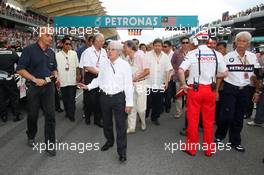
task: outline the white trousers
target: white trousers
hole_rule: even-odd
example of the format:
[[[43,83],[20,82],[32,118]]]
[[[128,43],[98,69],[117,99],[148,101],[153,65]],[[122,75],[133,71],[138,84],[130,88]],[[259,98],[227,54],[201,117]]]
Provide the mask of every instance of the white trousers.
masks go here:
[[[128,129],[136,130],[134,129],[136,128],[137,114],[138,114],[140,118],[142,126],[146,126],[145,121],[146,101],[147,103],[146,89],[144,85],[145,85],[144,81],[143,81],[136,83],[134,86],[134,92],[133,96],[134,106],[131,112],[128,116]]]

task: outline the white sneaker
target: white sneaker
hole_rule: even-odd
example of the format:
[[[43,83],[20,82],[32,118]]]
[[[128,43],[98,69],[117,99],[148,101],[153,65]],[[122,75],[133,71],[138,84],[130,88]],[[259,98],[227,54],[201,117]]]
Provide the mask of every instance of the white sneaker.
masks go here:
[[[250,126],[255,126],[264,127],[264,123],[262,124],[255,123],[254,121],[250,121],[246,123]]]
[[[127,130],[127,134],[131,134],[136,132],[135,129],[128,128]]]

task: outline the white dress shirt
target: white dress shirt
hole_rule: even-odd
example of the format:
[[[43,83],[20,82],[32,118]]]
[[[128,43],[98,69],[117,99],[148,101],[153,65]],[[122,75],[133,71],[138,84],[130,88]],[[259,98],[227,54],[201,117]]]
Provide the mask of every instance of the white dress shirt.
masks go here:
[[[116,94],[120,92],[124,91],[125,93],[126,106],[133,106],[133,92],[132,73],[131,68],[127,61],[126,61],[119,57],[113,64],[109,59],[104,60],[101,64],[100,71],[97,78],[93,79],[91,83],[87,86],[89,90],[99,87],[102,90],[107,94],[112,95]]]
[[[254,68],[260,68],[260,66],[258,62],[258,60],[255,54],[246,50],[244,57],[245,62],[243,63],[240,59],[240,57],[236,50],[231,52],[230,52],[226,55],[225,55],[224,59],[229,70],[228,76],[223,80],[233,85],[242,87],[250,84],[250,80],[252,76],[254,73]],[[242,70],[237,70],[244,66],[251,66],[251,70],[246,70],[248,71]],[[244,75],[247,74],[247,76]]]
[[[72,50],[69,50],[66,54],[63,50],[57,53],[56,52],[56,57],[58,73],[60,82],[60,86],[63,87],[68,86],[72,86],[76,85],[76,67],[77,69],[79,65],[78,61],[78,57],[76,52]],[[68,64],[68,70],[65,69]]]
[[[146,61],[147,61],[150,68],[150,72],[149,77],[147,80],[147,85],[149,88],[156,89],[164,89],[164,84],[166,81],[166,73],[173,69],[169,58],[164,52],[160,52],[162,53],[158,57],[154,51],[154,50],[151,51],[146,53],[145,56]]]
[[[100,65],[103,60],[107,59],[107,54],[105,50],[106,49],[101,48],[100,51],[97,51],[94,46],[91,46],[84,51],[81,56],[80,63],[79,67],[81,68],[86,67],[93,67],[98,70]]]
[[[212,50],[205,45],[200,45],[198,48],[187,53],[184,60],[180,66],[181,69],[185,70],[189,70],[189,75],[187,83],[189,84],[193,84],[194,80],[200,84],[207,85],[211,84],[213,79],[213,81],[215,81],[216,61],[216,59]],[[218,71],[216,72],[220,72],[223,73],[227,71],[226,65],[224,61],[224,58],[222,54],[216,51],[215,52],[217,57],[218,63]],[[199,75],[199,63],[198,65],[199,49],[201,54],[200,57],[201,75]]]

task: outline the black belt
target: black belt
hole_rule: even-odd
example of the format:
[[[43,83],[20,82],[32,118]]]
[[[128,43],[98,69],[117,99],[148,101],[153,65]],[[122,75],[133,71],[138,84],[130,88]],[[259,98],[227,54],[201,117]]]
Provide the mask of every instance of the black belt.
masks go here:
[[[104,95],[108,97],[113,97],[124,94],[124,91],[118,92],[120,93],[112,94],[108,94],[101,89],[99,90],[100,94]]]
[[[236,86],[227,82],[224,83],[226,84],[233,87],[234,88],[238,90],[242,90],[249,87],[249,85],[243,86]]]

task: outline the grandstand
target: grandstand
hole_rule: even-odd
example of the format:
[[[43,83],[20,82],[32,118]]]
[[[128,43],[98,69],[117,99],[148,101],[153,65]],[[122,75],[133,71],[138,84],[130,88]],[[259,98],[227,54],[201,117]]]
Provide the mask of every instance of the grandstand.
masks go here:
[[[229,15],[229,13],[228,12],[224,12],[222,18],[206,24],[199,26],[200,29],[204,27],[212,28],[212,32],[215,32],[214,28],[218,28],[220,27],[227,28],[231,28],[231,35],[229,34],[219,34],[216,36],[222,40],[225,40],[231,47],[233,40],[234,36],[241,30],[245,30],[250,31],[253,37],[252,39],[253,47],[255,47],[259,45],[264,43],[264,4],[262,3],[260,4],[255,6],[251,8],[239,12],[234,15]],[[175,36],[168,38],[174,45],[178,46],[179,44],[179,38],[182,36],[176,35]],[[193,34],[189,34],[187,35],[191,35]]]
[[[32,27],[37,27],[53,23],[53,16],[87,16],[106,15],[106,11],[99,0],[44,0],[40,1],[32,0],[0,0],[0,20],[1,24],[0,31],[0,38],[8,41],[10,47],[15,47],[15,44],[18,42],[25,46],[32,43],[36,41],[37,37],[32,34]],[[112,29],[100,29],[100,32],[103,33],[106,38],[117,38],[118,36],[116,30]]]

